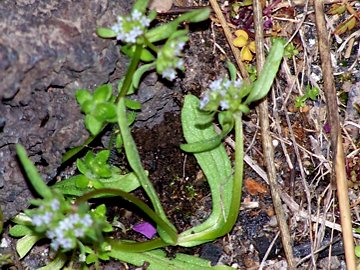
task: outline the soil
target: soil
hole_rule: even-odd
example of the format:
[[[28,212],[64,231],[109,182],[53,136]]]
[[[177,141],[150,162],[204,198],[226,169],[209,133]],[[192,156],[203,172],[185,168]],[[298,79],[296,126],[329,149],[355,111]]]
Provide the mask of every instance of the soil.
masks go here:
[[[21,70],[23,47],[14,47],[9,40],[0,40],[0,60],[5,59],[10,63],[5,66],[0,61],[0,71],[5,69],[7,76],[4,88],[0,88],[0,204],[5,212],[5,222],[28,206],[29,199],[33,197],[14,155],[14,143],[21,143],[26,147],[30,156],[47,182],[74,173],[74,164],[60,168],[62,154],[68,149],[81,144],[87,137],[83,124],[82,116],[74,98],[76,88],[92,88],[105,82],[115,83],[122,76],[127,60],[121,57],[113,41],[106,41],[94,37],[92,32],[96,25],[105,25],[130,8],[130,2],[121,7],[114,1],[94,1],[87,10],[79,7],[85,19],[80,24],[87,25],[81,33],[65,32],[79,39],[68,38],[66,45],[54,45],[59,65],[53,65],[53,58],[44,52],[31,52],[44,58],[40,65],[31,66],[30,59],[25,61],[28,65]],[[181,129],[180,112],[184,95],[191,93],[198,96],[206,89],[210,81],[227,74],[226,62],[228,58],[234,62],[231,52],[218,21],[212,13],[211,20],[190,27],[189,41],[185,50],[186,70],[173,84],[163,80],[153,73],[147,75],[138,92],[132,97],[142,103],[142,109],[132,130],[144,166],[158,194],[167,215],[179,231],[183,231],[203,221],[211,212],[211,197],[206,180],[194,157],[181,151],[179,145],[184,142]],[[282,190],[292,198],[303,212],[310,208],[312,214],[329,207],[329,202],[323,199],[328,189],[330,178],[325,160],[330,160],[328,134],[322,131],[325,121],[325,105],[322,91],[316,101],[307,100],[302,109],[295,108],[295,97],[304,94],[297,90],[289,90],[289,75],[281,69],[280,78],[274,94],[279,99],[270,101],[271,131],[275,147],[275,162],[278,173],[278,180]],[[259,269],[261,261],[265,260],[265,269],[288,269],[278,234],[279,230],[268,186],[263,178],[250,165],[245,165],[242,207],[237,221],[231,233],[210,243],[192,248],[171,247],[166,249],[169,258],[179,252],[195,255],[210,260],[212,264],[224,264],[239,269]],[[301,53],[292,63],[289,59],[291,73],[305,85],[309,82],[321,88],[322,80],[315,80],[319,66],[316,47],[302,45],[316,39],[315,27],[309,27],[314,21],[310,14],[301,36],[297,35],[293,41]],[[37,244],[23,260],[19,262],[15,249],[16,241],[7,234],[12,225],[9,220],[5,225],[0,248],[1,254],[10,254],[13,264],[3,269],[35,269],[49,263],[49,249],[46,241]],[[324,247],[317,259],[317,269],[344,269],[343,247],[339,232],[318,224],[324,237],[318,237],[319,247]],[[292,237],[295,256],[300,259],[311,253],[311,243],[308,220],[301,217],[288,204],[284,204]],[[260,168],[264,169],[259,123],[254,109],[244,120],[246,153]],[[352,105],[358,103],[359,73],[344,79],[346,72],[336,81],[346,95],[341,112],[346,121],[359,124],[359,113]],[[6,3],[17,19],[16,28],[21,29],[30,18],[20,18],[25,9],[58,11],[58,16],[65,19],[73,8],[69,3],[61,4],[51,1],[51,5],[46,7],[38,6],[30,1],[15,1],[19,9],[10,1],[4,1],[0,6],[0,15],[5,12]],[[350,195],[354,204],[359,194],[357,184],[360,176],[359,157],[356,150],[359,145],[359,128],[352,125],[349,129],[350,139],[344,135],[344,143],[347,153],[356,152],[347,158],[347,169],[353,184]],[[145,220],[145,218],[123,201],[106,200],[109,217],[119,219],[126,229]],[[295,28],[295,24],[274,20],[274,25],[266,34],[289,37]],[[276,15],[291,19],[305,11],[301,7],[281,9]],[[144,241],[144,237],[133,231],[119,229],[114,232],[114,236]],[[135,267],[116,261],[102,263],[101,269],[135,269]],[[67,57],[76,42],[83,42],[78,46],[84,48],[83,56],[72,61]],[[228,9],[225,5],[224,12],[234,29],[245,27],[242,21],[230,17]],[[311,190],[311,201],[307,200],[302,179],[303,174]],[[291,139],[292,133],[301,152],[300,162],[296,157]],[[331,205],[334,209],[332,215],[333,221],[339,223],[339,211],[336,205]],[[354,64],[359,50],[356,46],[347,61]],[[45,11],[40,17],[38,24],[47,24],[50,17]],[[311,269],[311,262],[305,259],[298,269]],[[114,162],[127,167],[125,159],[120,155]],[[191,1],[187,5],[208,5],[208,1]],[[230,158],[234,152],[228,140],[225,145]],[[169,21],[172,15],[159,15],[159,21]],[[140,189],[133,193],[146,201],[146,197]],[[60,19],[54,22],[55,28],[65,27]],[[336,65],[336,72],[341,72],[347,68]],[[11,49],[19,56],[11,58]],[[96,147],[105,147],[100,140]],[[332,241],[331,254],[327,245]],[[302,59],[305,52],[308,59]],[[0,23],[0,27],[10,27]],[[107,132],[102,141],[106,141]]]

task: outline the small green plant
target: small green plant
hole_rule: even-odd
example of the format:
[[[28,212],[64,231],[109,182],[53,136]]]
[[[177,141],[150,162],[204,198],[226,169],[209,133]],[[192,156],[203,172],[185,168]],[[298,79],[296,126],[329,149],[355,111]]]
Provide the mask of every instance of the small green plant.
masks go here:
[[[318,88],[314,87],[311,87],[310,84],[307,84],[305,94],[301,96],[296,97],[295,100],[295,106],[296,108],[300,108],[304,107],[307,100],[310,99],[314,101],[317,99],[319,92]]]
[[[288,58],[290,58],[299,54],[299,52],[296,48],[292,42],[291,42],[285,46],[284,56]]]
[[[62,181],[51,187],[46,186],[21,146],[16,146],[19,158],[32,185],[41,198],[32,202],[33,207],[14,219],[15,225],[10,232],[14,237],[21,237],[17,244],[17,251],[22,259],[39,239],[47,238],[51,241],[50,246],[56,255],[54,261],[40,269],[61,269],[71,257],[70,267],[76,262],[84,268],[93,263],[98,270],[100,260],[118,259],[139,266],[149,262],[149,269],[232,269],[226,266],[210,266],[209,262],[189,255],[177,254],[176,258],[170,260],[159,248],[169,246],[179,246],[190,247],[214,240],[228,233],[235,224],[240,207],[243,170],[243,143],[242,116],[250,111],[249,104],[264,98],[270,89],[284,54],[284,41],[275,39],[262,71],[254,82],[248,84],[236,78],[236,70],[233,64],[228,63],[230,79],[225,77],[213,81],[200,100],[192,95],[186,95],[181,115],[184,136],[187,143],[180,146],[182,150],[193,153],[206,177],[211,190],[212,200],[212,211],[209,217],[201,224],[179,233],[167,217],[160,202],[159,198],[143,166],[134,140],[129,125],[134,120],[130,110],[139,109],[141,105],[126,98],[127,94],[133,93],[138,86],[144,73],[153,69],[166,80],[174,80],[178,71],[185,69],[181,51],[188,39],[186,30],[177,30],[181,22],[198,22],[208,18],[209,9],[197,10],[183,15],[169,23],[152,28],[148,28],[156,12],[145,13],[148,1],[144,0],[137,0],[129,16],[118,17],[117,23],[110,28],[99,28],[96,33],[103,38],[116,38],[122,45],[120,50],[131,58],[127,72],[118,85],[118,92],[115,96],[112,87],[108,84],[97,87],[93,94],[88,90],[78,90],[76,97],[85,116],[85,125],[91,135],[84,145],[71,150],[65,156],[64,160],[68,160],[76,155],[109,125],[117,125],[116,146],[123,147],[131,172],[124,172],[108,163],[110,152],[106,150],[96,152],[88,151],[83,158],[77,158],[77,167],[79,174]],[[106,196],[117,196],[135,205],[156,227],[147,222],[135,228],[150,239],[156,231],[158,237],[142,242],[111,238],[110,234],[113,228],[107,220],[105,205],[93,206],[88,200]],[[234,169],[221,141],[234,128],[236,144]],[[130,193],[139,186],[144,190],[150,202],[150,206]],[[216,115],[223,131],[218,135],[211,123]],[[189,196],[197,196],[190,187],[186,187]]]

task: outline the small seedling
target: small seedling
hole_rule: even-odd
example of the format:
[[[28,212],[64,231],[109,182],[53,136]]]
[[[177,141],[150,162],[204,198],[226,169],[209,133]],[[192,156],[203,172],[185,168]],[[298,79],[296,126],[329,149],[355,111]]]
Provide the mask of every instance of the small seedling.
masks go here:
[[[295,100],[295,106],[296,108],[300,108],[304,107],[307,100],[310,99],[314,101],[317,99],[319,92],[318,88],[314,87],[311,87],[309,83],[306,87],[306,90],[304,95],[296,97]]]

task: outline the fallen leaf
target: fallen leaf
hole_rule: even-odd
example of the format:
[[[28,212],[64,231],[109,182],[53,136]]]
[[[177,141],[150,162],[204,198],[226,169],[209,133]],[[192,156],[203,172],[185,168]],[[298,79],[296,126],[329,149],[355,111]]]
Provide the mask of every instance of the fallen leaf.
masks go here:
[[[250,195],[256,195],[260,193],[261,194],[266,194],[268,193],[268,189],[262,184],[251,178],[248,178],[244,180],[245,187],[247,191]]]

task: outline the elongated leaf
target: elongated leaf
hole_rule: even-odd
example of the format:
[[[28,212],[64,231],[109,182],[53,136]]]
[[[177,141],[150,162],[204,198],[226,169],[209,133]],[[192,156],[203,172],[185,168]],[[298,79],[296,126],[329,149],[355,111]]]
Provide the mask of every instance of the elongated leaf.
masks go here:
[[[171,235],[167,232],[163,231],[159,227],[158,231],[164,241],[170,244],[175,244],[177,239],[177,235],[176,230],[172,223],[168,219],[163,209],[160,201],[155,190],[146,173],[141,163],[141,160],[138,152],[127,121],[126,108],[124,98],[120,98],[117,108],[118,123],[124,143],[124,147],[127,159],[130,165],[134,172],[137,176],[141,185],[149,197],[157,215],[170,227],[174,229]],[[175,236],[174,238],[173,233]]]
[[[133,253],[124,251],[120,251],[113,248],[111,249],[110,256],[116,259],[130,263],[136,266],[142,266],[146,262],[149,264],[147,268],[149,270],[213,270],[211,269],[217,270],[234,269],[230,267],[222,265],[220,266],[211,266],[209,261],[194,256],[183,254],[177,254],[175,258],[168,258],[165,252],[161,250],[155,250],[147,252],[139,253]]]
[[[284,54],[284,41],[281,39],[275,39],[271,48],[268,56],[266,60],[263,68],[258,78],[254,83],[254,87],[248,96],[245,101],[245,105],[249,104],[253,102],[261,99],[266,96],[270,89],[273,83],[274,78],[275,78],[279,68],[282,59]]]
[[[31,184],[37,193],[42,197],[46,199],[50,199],[52,198],[52,194],[51,190],[44,182],[31,160],[28,158],[25,150],[21,145],[17,144],[16,147],[17,153],[18,155],[25,172]]]
[[[16,225],[10,228],[9,233],[12,237],[23,237],[23,236],[31,234],[31,233],[33,230],[27,226],[18,224],[16,224]]]
[[[151,63],[149,64],[143,65],[137,69],[133,76],[133,81],[132,86],[133,84],[134,88],[138,88],[139,86],[139,84],[144,73],[150,70],[155,67],[156,64],[155,63]]]
[[[228,68],[230,76],[230,79],[233,81],[237,80],[236,79],[236,68],[234,64],[229,61],[227,61]]]
[[[191,11],[182,15],[175,20],[179,23],[181,23],[186,21],[188,22],[195,23],[203,21],[208,19],[210,14],[210,9],[208,8],[202,8],[204,9],[199,9]]]
[[[98,180],[101,184],[103,188],[119,189],[126,192],[130,192],[134,190],[140,186],[138,179],[134,173],[130,173],[125,175],[116,175],[108,179],[100,179]],[[84,194],[94,190],[94,187],[87,186],[83,188],[79,186],[78,182],[81,178],[85,178],[90,184],[92,180],[87,178],[83,175],[78,175],[61,181],[52,186],[53,188],[58,189],[65,195],[80,196]],[[112,194],[103,194],[98,197],[104,197],[113,196]]]
[[[145,12],[147,7],[148,7],[149,1],[150,0],[136,0],[136,1],[133,6],[133,9],[131,10],[137,10],[143,13]]]
[[[18,254],[21,260],[32,248],[42,237],[38,235],[34,235],[30,234],[23,237],[17,241],[16,249]]]
[[[198,245],[205,242],[211,241],[222,235],[222,228],[228,215],[232,194],[232,175],[231,164],[223,145],[221,144],[212,150],[194,154],[207,179],[211,190],[212,200],[212,212],[208,219],[203,223],[188,230],[180,234],[178,242],[179,245],[188,247]],[[192,95],[187,95],[184,100],[184,104],[182,110],[181,117],[184,136],[188,144],[207,140],[218,135],[212,125],[209,125],[205,128],[197,126],[199,116],[202,114],[198,109],[200,100]]]
[[[87,140],[81,146],[75,147],[69,150],[63,155],[62,159],[62,163],[64,163],[76,155],[80,152],[92,142],[95,138],[95,136],[89,136]]]
[[[214,137],[206,140],[192,143],[185,144],[181,144],[180,146],[181,150],[182,150],[189,153],[198,153],[211,150],[215,148],[221,144],[223,138],[222,135],[218,135]]]
[[[116,37],[116,33],[112,30],[108,28],[104,28],[100,27],[101,28],[97,28],[96,33],[99,37],[104,38],[112,38]]]
[[[68,259],[66,254],[59,252],[58,253],[52,262],[51,262],[47,265],[43,267],[37,269],[40,270],[58,270],[62,269],[65,264],[66,263]]]

